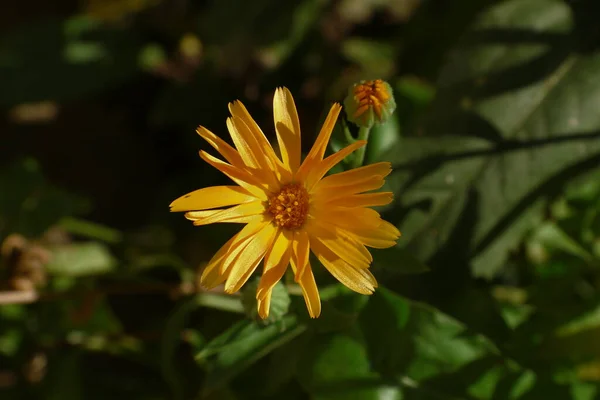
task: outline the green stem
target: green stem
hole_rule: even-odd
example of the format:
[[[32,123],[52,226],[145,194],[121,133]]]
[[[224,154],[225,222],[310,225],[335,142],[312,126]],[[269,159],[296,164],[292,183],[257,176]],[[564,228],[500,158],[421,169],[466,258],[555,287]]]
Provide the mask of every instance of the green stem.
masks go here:
[[[222,295],[210,293],[203,293],[198,295],[196,300],[198,305],[211,308],[237,313],[245,313],[239,297],[235,297],[226,295]]]
[[[353,164],[353,168],[357,168],[363,166],[366,150],[366,145],[356,150]],[[361,127],[359,131],[357,140],[364,140],[368,141],[369,136],[371,128]]]

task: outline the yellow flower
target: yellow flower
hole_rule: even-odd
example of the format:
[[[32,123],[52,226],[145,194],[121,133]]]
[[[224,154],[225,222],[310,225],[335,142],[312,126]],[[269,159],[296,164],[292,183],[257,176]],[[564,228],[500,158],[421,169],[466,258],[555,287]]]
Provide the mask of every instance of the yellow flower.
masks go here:
[[[377,212],[367,207],[389,204],[392,200],[392,192],[366,193],[380,188],[391,171],[391,163],[381,162],[325,177],[328,171],[355,150],[365,145],[366,141],[357,141],[336,153],[324,158],[328,142],[341,109],[339,104],[333,104],[313,147],[301,163],[301,134],[297,112],[291,93],[285,88],[278,88],[275,93],[273,107],[275,127],[281,154],[280,160],[263,133],[241,102],[237,101],[229,104],[231,116],[226,121],[235,149],[204,127],[199,127],[197,133],[220,153],[226,162],[200,150],[200,157],[234,181],[239,186],[217,186],[200,189],[178,198],[170,205],[171,211],[187,211],[185,216],[197,226],[221,222],[247,224],[220,249],[209,262],[201,277],[201,284],[209,289],[223,283],[227,293],[239,291],[264,258],[263,273],[256,293],[259,315],[263,318],[268,317],[272,290],[291,264],[296,283],[301,287],[310,316],[315,318],[320,315],[321,307],[319,294],[309,260],[310,250],[332,275],[349,288],[361,294],[371,294],[378,284],[368,269],[373,258],[366,247],[385,248],[393,246],[401,233],[393,225],[383,220]]]

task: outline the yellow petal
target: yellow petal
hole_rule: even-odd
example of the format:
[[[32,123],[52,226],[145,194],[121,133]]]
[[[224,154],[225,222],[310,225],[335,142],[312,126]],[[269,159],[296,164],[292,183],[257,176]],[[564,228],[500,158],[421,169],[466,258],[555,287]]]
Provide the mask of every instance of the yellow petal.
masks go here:
[[[254,155],[252,151],[248,142],[249,137],[238,130],[238,128],[236,127],[232,118],[227,118],[226,123],[228,129],[233,142],[241,157],[244,164],[248,167],[254,168],[258,168],[259,164]]]
[[[184,215],[186,219],[191,220],[194,226],[198,226],[207,225],[204,221],[204,219],[215,214],[219,210],[206,210],[208,211],[189,212]],[[241,223],[246,224],[251,223],[257,221],[261,219],[261,215],[250,215],[232,216],[225,218],[215,222],[222,223]],[[196,215],[202,213],[203,215],[202,216]],[[204,213],[214,213],[212,214],[203,214]]]
[[[382,220],[379,214],[374,210],[367,208],[350,209],[346,208],[334,208],[321,204],[313,204],[310,212],[310,216],[318,221],[336,226],[353,231],[370,230],[376,230],[381,224]]]
[[[394,246],[397,244],[395,240],[386,240],[371,236],[357,236],[356,238],[361,241],[364,245],[372,248],[383,249],[389,248]]]
[[[359,242],[364,244],[366,246],[374,248],[388,248],[396,245],[396,241],[401,235],[399,230],[394,226],[385,220],[381,220],[379,226],[374,229],[349,229],[345,231]]]
[[[220,267],[225,257],[231,246],[236,240],[236,236],[234,236],[221,247],[208,263],[204,269],[200,281],[200,285],[208,289],[212,289],[225,281],[226,276],[220,272]]]
[[[365,140],[360,140],[353,143],[341,150],[329,156],[322,161],[318,163],[315,167],[310,170],[306,179],[305,184],[307,190],[311,191],[314,185],[332,168],[340,162],[347,156],[359,148],[367,144]]]
[[[259,232],[255,234],[253,238],[239,254],[233,264],[225,283],[225,291],[228,293],[233,293],[239,290],[246,282],[263,258],[267,250],[270,246],[278,229],[276,228],[274,224],[268,223]]]
[[[215,210],[195,211],[186,213],[186,218],[193,220],[194,225],[197,226],[206,225],[214,223],[225,222],[233,223],[248,222],[248,217],[259,216],[265,212],[265,207],[263,201],[253,201],[253,202],[241,204],[236,206],[225,209]]]
[[[309,239],[308,234],[305,230],[299,230],[295,232],[293,244],[293,254],[297,262],[298,268],[295,274],[296,274],[295,279],[298,280],[304,272],[305,268],[308,264],[310,249]]]
[[[325,226],[313,220],[306,223],[306,231],[308,232],[311,246],[317,241],[324,247],[328,248],[337,256],[353,266],[360,269],[369,268],[372,258],[369,252],[360,248],[362,245],[357,243],[346,235],[342,235],[340,231],[331,226]]]
[[[331,199],[374,190],[381,188],[385,182],[384,179],[391,171],[390,163],[379,163],[368,166],[359,168],[328,176],[317,182],[311,192],[315,196]]]
[[[321,312],[321,305],[319,293],[311,267],[306,259],[306,265],[302,268],[305,272],[301,274],[298,273],[299,269],[296,262],[294,255],[290,261],[292,269],[296,277],[295,281],[298,283],[302,290],[308,312],[311,318],[318,318]]]
[[[392,172],[391,163],[387,162],[380,162],[378,163],[372,164],[353,169],[339,173],[333,174],[326,177],[319,181],[315,186],[315,190],[338,188],[354,184],[358,182],[370,181],[374,179],[379,180],[384,178]]]
[[[377,286],[377,282],[368,269],[364,269],[356,268],[349,264],[317,240],[311,240],[311,249],[320,261],[337,280],[352,290],[362,294],[372,294]]]
[[[246,190],[239,186],[214,186],[197,190],[187,194],[173,201],[170,205],[170,211],[174,212],[183,211],[188,211],[203,210],[224,207],[249,202],[257,199]]]
[[[383,220],[382,221],[380,227],[379,225],[379,230],[386,233],[390,235],[394,235],[397,239],[401,236],[401,232],[394,225],[387,221]]]
[[[326,202],[332,206],[339,207],[357,208],[358,207],[370,207],[387,205],[393,201],[393,193],[389,192],[382,192],[378,193],[370,193],[356,194],[344,197],[338,197],[326,200]]]
[[[310,169],[323,159],[332,132],[335,126],[337,119],[342,108],[340,104],[334,103],[331,108],[316,140],[313,146],[298,171],[297,178],[299,181],[303,181]]]
[[[336,199],[343,198],[369,191],[376,190],[382,187],[385,182],[383,178],[378,176],[374,176],[369,180],[360,181],[349,185],[330,188],[324,188],[322,187],[317,190],[316,185],[311,194],[314,199],[324,203],[326,203]]]
[[[263,230],[265,226],[271,223],[271,219],[261,214],[260,219],[259,219],[248,224],[235,236],[235,240],[230,247],[220,267],[220,273],[228,275],[235,262],[238,258],[240,254],[254,238],[257,233]]]
[[[201,137],[205,140],[216,150],[231,164],[235,166],[240,167],[244,165],[241,157],[237,151],[227,143],[210,131],[203,126],[199,126],[196,131]]]
[[[267,182],[271,190],[275,191],[279,190],[279,184],[273,168],[267,159],[263,150],[259,145],[253,133],[243,120],[237,117],[233,117],[227,119],[227,125],[233,140],[245,164],[249,167],[255,169],[254,173],[260,176],[262,181]]]
[[[247,171],[226,163],[212,156],[204,151],[200,151],[200,157],[209,164],[223,173],[236,183],[244,188],[254,196],[262,200],[267,200],[267,196],[266,191],[267,191],[266,184],[260,182],[257,178],[253,176]]]
[[[301,151],[301,136],[298,116],[295,104],[292,96],[290,92],[287,88],[277,88],[274,96],[273,105],[274,121],[282,159],[284,164],[291,173],[295,174],[300,165]]]
[[[268,318],[270,309],[270,306],[272,294],[272,290],[268,290],[263,298],[261,298],[257,299],[257,307],[259,316],[263,319],[264,319]]]
[[[289,230],[279,229],[275,236],[273,243],[265,255],[264,268],[263,272],[257,291],[257,299],[263,298],[266,294],[266,292],[271,290],[281,278],[285,272],[290,261],[292,246],[291,247],[293,234]]]
[[[241,119],[252,133],[261,150],[268,162],[271,170],[275,171],[277,177],[280,182],[285,183],[291,181],[291,174],[285,170],[285,167],[282,162],[276,154],[268,140],[261,129],[249,113],[241,101],[235,101],[229,104],[229,108],[231,115],[235,118]]]
[[[280,280],[283,276],[290,262],[291,253],[292,233],[286,230],[279,230],[275,237],[272,247],[266,252],[264,263],[265,267],[258,287],[256,296],[258,301],[258,310],[259,314],[263,319],[268,317],[270,308],[270,303],[272,291],[274,287]]]

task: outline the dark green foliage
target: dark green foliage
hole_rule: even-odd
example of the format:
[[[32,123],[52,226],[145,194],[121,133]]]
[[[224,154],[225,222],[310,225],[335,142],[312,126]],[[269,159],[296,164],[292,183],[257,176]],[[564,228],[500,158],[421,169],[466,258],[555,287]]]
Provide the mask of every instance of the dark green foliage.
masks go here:
[[[600,398],[600,84],[600,4],[592,0],[467,0],[445,1],[393,0],[209,1],[125,0],[50,2],[36,1],[0,5],[0,239],[4,244],[0,266],[0,399],[177,399],[237,399],[591,400]],[[366,152],[366,162],[391,161],[394,168],[383,189],[395,192],[395,203],[377,210],[403,232],[395,248],[373,251],[373,272],[380,286],[371,297],[357,295],[336,282],[316,261],[313,266],[324,305],[320,319],[311,320],[291,276],[284,278],[281,314],[266,322],[246,317],[240,296],[196,291],[197,271],[238,228],[229,224],[194,227],[180,215],[168,214],[169,201],[196,188],[225,183],[226,179],[196,157],[197,150],[209,148],[193,131],[200,124],[226,138],[227,103],[241,98],[269,138],[275,139],[270,105],[275,86],[287,86],[295,96],[303,130],[303,151],[308,151],[332,102],[342,102],[351,83],[376,77],[388,81],[394,91],[397,108],[393,119],[373,129]],[[328,150],[338,151],[357,130],[342,114]]]

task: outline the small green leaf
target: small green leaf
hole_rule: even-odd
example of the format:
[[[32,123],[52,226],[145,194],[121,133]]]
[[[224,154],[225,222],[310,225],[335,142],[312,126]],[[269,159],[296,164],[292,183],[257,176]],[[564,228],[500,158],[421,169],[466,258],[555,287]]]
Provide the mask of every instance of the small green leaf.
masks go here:
[[[123,239],[123,234],[117,230],[103,225],[77,218],[71,217],[65,217],[59,221],[59,226],[68,232],[75,235],[80,235],[92,239],[100,240],[109,243],[113,244],[121,242]]]
[[[583,260],[588,261],[593,258],[591,254],[560,228],[557,224],[548,221],[544,223],[536,229],[532,236],[532,240],[541,244],[550,250],[559,250],[580,258]]]
[[[56,247],[52,249],[52,258],[50,262],[47,266],[48,271],[53,275],[57,275],[77,277],[103,274],[112,271],[116,266],[117,262],[110,252],[107,246],[96,242],[88,242],[86,243],[77,243],[66,245]]]

